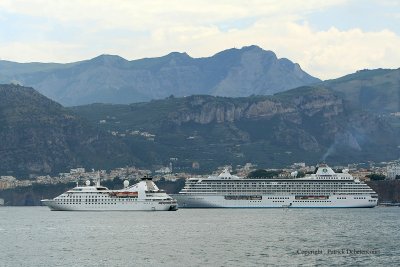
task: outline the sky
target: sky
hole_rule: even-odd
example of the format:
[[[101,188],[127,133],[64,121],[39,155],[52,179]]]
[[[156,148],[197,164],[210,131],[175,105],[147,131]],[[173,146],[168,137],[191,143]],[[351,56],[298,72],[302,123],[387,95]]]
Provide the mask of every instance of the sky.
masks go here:
[[[148,57],[158,57],[173,52],[186,52],[192,57],[208,57],[226,49],[254,45],[275,52],[279,58],[287,58],[297,63],[309,74],[325,80],[339,77],[363,69],[386,68],[400,68],[400,0],[191,0],[0,0],[0,59],[21,62],[53,62],[64,63],[85,60],[104,54],[118,55],[130,60]]]

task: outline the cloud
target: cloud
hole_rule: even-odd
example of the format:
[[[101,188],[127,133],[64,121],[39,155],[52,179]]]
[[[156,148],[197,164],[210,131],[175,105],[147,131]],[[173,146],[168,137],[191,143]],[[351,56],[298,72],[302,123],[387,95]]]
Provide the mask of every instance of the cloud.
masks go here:
[[[232,1],[196,0],[168,0],[137,1],[119,0],[68,0],[1,0],[0,5],[0,19],[11,25],[17,25],[11,30],[22,32],[13,39],[0,38],[0,57],[22,62],[35,61],[69,62],[91,58],[103,53],[120,55],[128,59],[161,56],[173,51],[185,52],[194,57],[210,56],[227,48],[256,44],[267,50],[273,50],[280,57],[286,57],[300,64],[302,68],[311,74],[324,79],[337,77],[364,68],[390,67],[397,68],[400,61],[400,37],[388,29],[371,31],[352,26],[344,30],[334,27],[325,30],[314,27],[307,22],[307,16],[316,12],[347,4],[346,0],[309,0],[305,1],[265,0]],[[1,31],[5,37],[10,35],[5,26]]]
[[[154,0],[150,1],[142,0],[138,1],[122,0],[33,0],[29,1],[21,0],[1,0],[0,5],[1,9],[12,13],[40,17],[52,18],[57,20],[70,22],[77,21],[95,21],[102,24],[101,26],[118,27],[139,27],[143,25],[149,26],[153,24],[161,25],[188,22],[191,24],[203,23],[211,23],[229,19],[238,19],[246,17],[269,16],[277,16],[287,13],[306,13],[325,8],[345,2],[342,0],[328,0],[324,1],[314,0],[295,1],[281,0],[249,0],[245,2],[225,0],[216,1],[212,0],[186,0],[184,3],[179,0]]]
[[[7,58],[1,57],[0,56],[0,60],[17,59],[29,59],[28,62],[69,62],[70,53],[78,53],[77,58],[84,58],[85,54],[79,52],[82,48],[82,46],[78,44],[67,44],[59,42],[54,42],[50,41],[48,42],[14,42],[0,45],[0,55],[7,55]],[[22,63],[25,60],[21,60]]]
[[[400,54],[395,47],[400,47],[400,36],[388,30],[383,30],[375,32],[365,32],[357,28],[341,31],[333,27],[325,31],[316,31],[306,24],[288,23],[281,27],[281,33],[278,38],[270,42],[269,45],[279,56],[287,57],[300,63],[305,70],[323,79],[334,78],[365,68],[399,68]],[[273,38],[274,34],[266,34]]]

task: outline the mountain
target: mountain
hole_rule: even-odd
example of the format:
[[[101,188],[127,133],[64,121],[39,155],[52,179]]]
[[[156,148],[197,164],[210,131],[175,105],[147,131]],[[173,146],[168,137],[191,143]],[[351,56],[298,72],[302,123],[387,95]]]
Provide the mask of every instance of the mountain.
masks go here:
[[[31,88],[13,85],[0,85],[0,174],[34,174],[53,173],[77,167],[104,169],[132,165],[154,169],[167,164],[172,160],[174,168],[193,171],[192,167],[200,163],[200,172],[208,172],[221,165],[232,164],[256,163],[261,167],[281,167],[301,160],[311,164],[324,160],[331,164],[344,164],[371,160],[382,161],[399,158],[400,117],[396,115],[399,111],[399,70],[377,70],[362,71],[333,80],[322,82],[317,85],[301,87],[269,96],[254,96],[237,98],[203,95],[184,97],[168,97],[164,99],[132,104],[95,104],[66,108],[42,95]]]
[[[135,161],[139,162],[132,154],[125,144],[107,133],[97,129],[59,104],[43,96],[31,88],[13,85],[0,85],[0,175],[52,174],[80,166],[88,168],[106,168],[120,166],[120,164],[130,164]]]
[[[11,82],[33,87],[46,96],[64,105],[70,106],[94,103],[131,103],[165,98],[171,95],[178,96],[185,96],[201,94],[236,97],[255,95],[269,95],[297,87],[314,83],[320,81],[302,70],[299,65],[284,58],[278,59],[272,51],[266,51],[256,46],[251,46],[238,49],[229,49],[221,52],[211,57],[199,58],[192,58],[188,54],[174,52],[160,58],[147,58],[129,61],[118,56],[104,55],[89,60],[66,64],[44,63],[19,63],[4,61],[0,61],[0,82],[7,83]]]
[[[331,89],[342,97],[351,108],[366,110],[381,114],[400,112],[400,69],[376,69],[374,70],[362,70],[352,74],[336,79],[322,82],[321,85]]]
[[[384,119],[372,113],[348,108],[345,101],[332,90],[322,87],[301,87],[289,91],[269,96],[256,96],[240,98],[233,98],[198,95],[182,98],[170,97],[166,99],[128,105],[95,104],[71,108],[74,112],[94,123],[106,131],[113,132],[127,143],[131,140],[146,139],[139,133],[148,133],[154,137],[142,142],[142,151],[153,151],[158,160],[163,159],[165,164],[171,158],[179,158],[178,162],[173,162],[177,167],[190,168],[193,162],[198,162],[202,168],[211,169],[224,164],[243,164],[247,162],[256,163],[260,166],[279,167],[299,161],[303,161],[314,164],[324,159],[331,163],[344,164],[369,160],[386,160],[399,157],[398,129],[394,128]],[[151,156],[147,159],[152,160]]]

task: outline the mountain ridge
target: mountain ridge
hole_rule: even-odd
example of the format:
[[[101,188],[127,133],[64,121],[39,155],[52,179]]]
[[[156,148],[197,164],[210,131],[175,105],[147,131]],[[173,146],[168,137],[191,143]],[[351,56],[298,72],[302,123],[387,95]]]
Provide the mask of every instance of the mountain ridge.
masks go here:
[[[202,171],[209,171],[228,162],[234,164],[254,163],[260,166],[279,167],[299,161],[314,164],[322,160],[335,164],[344,164],[371,160],[382,161],[399,158],[400,110],[399,104],[400,88],[400,70],[378,70],[365,70],[336,79],[309,86],[304,86],[267,96],[255,95],[237,98],[205,95],[196,95],[185,97],[171,97],[147,102],[128,104],[95,104],[67,108],[43,96],[34,89],[15,85],[0,85],[0,173],[52,173],[79,166],[90,168],[108,168],[135,165],[151,168],[168,164],[169,158],[179,158],[179,162],[174,162],[175,167],[185,170],[190,169],[193,162],[199,162]],[[103,56],[95,59],[107,63],[109,57]],[[186,60],[187,56],[175,53],[174,57]],[[143,63],[151,66],[160,62],[151,60]]]
[[[186,53],[172,52],[164,56],[153,58],[146,58],[129,61],[119,56],[111,55],[101,55],[91,59],[67,64],[47,63],[13,63],[0,61],[0,82],[7,83],[12,82],[33,87],[46,96],[64,105],[69,106],[99,102],[118,103],[126,104],[164,98],[170,95],[183,96],[198,94],[203,94],[240,97],[255,94],[267,95],[304,85],[321,81],[304,72],[299,65],[285,58],[278,59],[274,52],[264,50],[257,46],[249,46],[239,49],[233,48],[222,51],[210,57],[192,58]]]
[[[319,83],[323,86],[329,88],[339,95],[347,102],[349,107],[372,111],[380,114],[384,114],[398,112],[400,111],[400,68],[396,69],[387,69],[361,70],[351,74],[346,75],[337,79],[329,80]]]
[[[335,164],[373,160],[386,160],[395,158],[399,156],[398,128],[394,128],[384,117],[361,109],[349,108],[341,95],[329,88],[305,86],[270,96],[255,96],[235,98],[201,95],[178,98],[172,96],[165,99],[127,105],[121,104],[93,104],[85,106],[65,108],[32,89],[14,85],[0,85],[0,174],[44,174],[61,172],[80,166],[87,168],[107,169],[130,165],[151,168],[168,164],[170,158],[178,158],[174,165],[177,170],[191,170],[192,163],[199,162],[202,171],[208,172],[223,164],[242,164],[249,162],[268,167],[281,167],[300,160],[313,164],[325,159]]]

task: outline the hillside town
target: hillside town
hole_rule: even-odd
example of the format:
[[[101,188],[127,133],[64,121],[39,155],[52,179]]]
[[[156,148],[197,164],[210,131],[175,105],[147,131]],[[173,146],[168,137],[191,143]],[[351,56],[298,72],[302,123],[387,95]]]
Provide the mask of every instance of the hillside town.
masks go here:
[[[132,166],[117,168],[109,171],[105,170],[87,170],[84,168],[75,168],[65,173],[60,173],[56,176],[45,175],[44,177],[40,175],[30,179],[18,179],[13,176],[0,176],[0,190],[31,186],[35,184],[52,185],[63,183],[68,183],[75,182],[82,183],[88,180],[92,180],[99,174],[102,180],[112,180],[116,178],[123,180],[138,180],[143,177],[148,176],[152,176],[155,181],[162,179],[173,181],[180,179],[187,179],[195,175],[190,172],[179,172],[174,170],[172,161],[177,159],[173,158],[168,166],[163,166],[155,170],[143,169]],[[333,169],[338,171],[347,169],[352,176],[363,181],[370,181],[372,174],[380,178],[378,179],[391,180],[400,179],[400,159],[392,161],[376,163],[370,162],[366,163],[352,164],[345,166],[333,166]],[[275,178],[294,178],[299,174],[313,173],[317,166],[309,166],[303,162],[299,162],[282,169],[261,169],[270,172],[278,173]],[[236,175],[240,177],[246,177],[252,172],[259,169],[257,165],[247,162],[244,166],[238,165],[234,167],[230,166],[221,166],[215,170],[216,174],[227,168]],[[192,167],[193,171],[199,168],[199,164],[193,161]],[[196,175],[206,177],[209,175]]]

